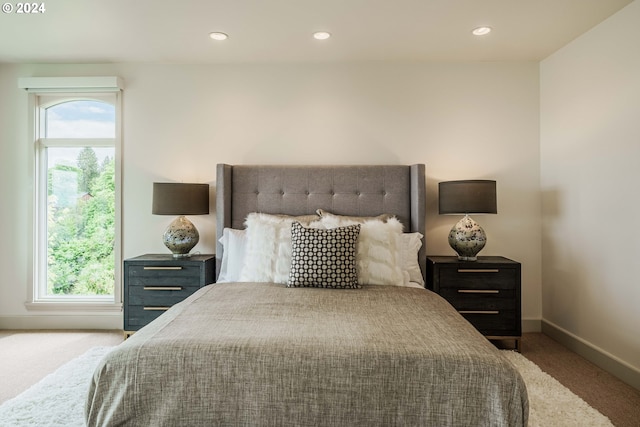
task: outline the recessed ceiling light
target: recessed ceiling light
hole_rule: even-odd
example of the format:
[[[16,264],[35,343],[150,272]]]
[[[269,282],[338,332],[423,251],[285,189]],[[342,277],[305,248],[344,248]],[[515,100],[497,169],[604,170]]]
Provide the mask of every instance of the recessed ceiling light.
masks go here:
[[[315,32],[313,35],[314,38],[318,40],[325,40],[331,37],[331,34],[328,32],[322,31],[318,31],[320,32]]]
[[[210,38],[214,40],[220,41],[225,40],[228,38],[228,35],[224,33],[220,32],[211,32],[209,35]]]
[[[472,33],[473,34],[478,36],[485,35],[491,32],[491,27],[481,26],[483,27],[478,27],[473,30]]]

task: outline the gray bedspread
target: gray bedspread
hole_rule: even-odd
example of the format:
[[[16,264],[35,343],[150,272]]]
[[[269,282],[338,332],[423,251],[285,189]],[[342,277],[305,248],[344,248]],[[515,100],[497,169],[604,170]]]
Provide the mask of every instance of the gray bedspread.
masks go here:
[[[492,426],[526,426],[528,414],[528,402],[525,384],[516,369],[442,298],[424,289],[384,286],[368,286],[353,290],[287,288],[283,285],[258,283],[229,283],[206,286],[116,347],[100,364],[93,375],[85,411],[88,426]]]

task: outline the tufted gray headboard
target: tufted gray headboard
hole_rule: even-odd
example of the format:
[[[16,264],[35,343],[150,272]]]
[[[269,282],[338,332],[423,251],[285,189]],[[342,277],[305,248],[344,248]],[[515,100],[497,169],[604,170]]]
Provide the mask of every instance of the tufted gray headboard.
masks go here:
[[[386,213],[395,215],[404,226],[404,232],[419,232],[425,235],[425,164],[405,165],[325,166],[239,165],[217,164],[216,188],[217,236],[222,236],[224,227],[242,229],[247,215],[253,211],[274,214],[302,215],[315,213],[317,209],[323,209],[332,213],[342,215],[373,216]],[[426,253],[424,238],[419,255],[419,262],[425,277]],[[216,248],[217,270],[219,274],[223,251],[222,245],[218,242]]]

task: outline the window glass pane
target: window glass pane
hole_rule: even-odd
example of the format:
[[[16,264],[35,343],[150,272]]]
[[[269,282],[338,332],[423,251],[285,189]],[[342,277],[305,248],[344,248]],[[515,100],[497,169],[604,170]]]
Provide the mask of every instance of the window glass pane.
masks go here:
[[[47,154],[47,296],[62,295],[113,295],[114,288],[115,188],[115,149],[110,147],[48,147]]]
[[[115,138],[115,106],[104,102],[83,100],[85,101],[74,101],[64,102],[50,107],[45,110],[45,138]]]

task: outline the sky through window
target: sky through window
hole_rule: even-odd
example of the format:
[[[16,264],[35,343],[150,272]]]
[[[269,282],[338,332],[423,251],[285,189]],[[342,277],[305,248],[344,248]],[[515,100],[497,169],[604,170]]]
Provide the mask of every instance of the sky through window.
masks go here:
[[[107,103],[98,101],[85,100],[83,101],[73,101],[57,104],[46,109],[46,118],[45,137],[50,138],[115,138],[115,106]]]

